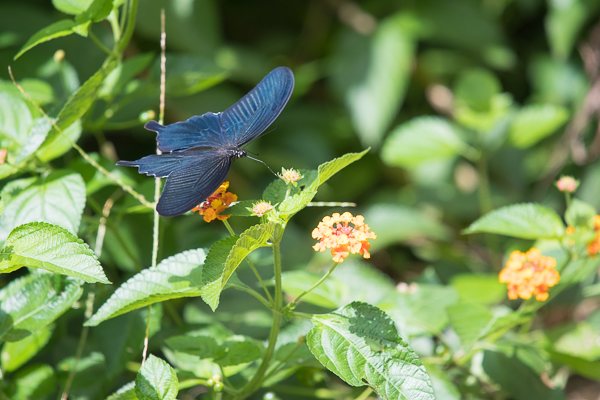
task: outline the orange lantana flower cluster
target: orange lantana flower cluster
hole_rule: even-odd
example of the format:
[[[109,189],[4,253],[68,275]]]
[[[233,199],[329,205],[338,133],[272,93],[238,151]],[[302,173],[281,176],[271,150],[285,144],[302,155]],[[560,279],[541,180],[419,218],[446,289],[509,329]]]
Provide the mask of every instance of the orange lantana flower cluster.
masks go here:
[[[549,298],[548,290],[559,282],[560,276],[556,268],[556,260],[552,257],[542,255],[538,249],[532,248],[526,252],[514,251],[511,253],[504,267],[499,274],[499,281],[507,284],[508,292],[508,297],[513,300],[519,298],[527,300],[533,296],[539,301],[545,301]]]
[[[220,214],[224,211],[234,202],[237,201],[237,195],[227,191],[229,185],[229,181],[224,181],[215,192],[211,195],[202,203],[192,209],[192,212],[197,212],[202,215],[205,222],[211,222],[216,219],[222,221],[228,219],[231,215]]]
[[[325,216],[312,233],[312,237],[319,241],[312,247],[317,251],[322,252],[327,249],[331,249],[331,254],[334,262],[340,263],[351,254],[359,254],[365,258],[370,258],[370,244],[368,240],[376,238],[376,234],[371,231],[368,225],[364,223],[364,217],[361,215],[353,216],[349,211],[342,214],[335,213],[330,216]]]
[[[588,255],[592,256],[597,255],[600,251],[600,215],[596,215],[594,218],[594,229],[595,235],[593,239],[588,243],[587,248]]]

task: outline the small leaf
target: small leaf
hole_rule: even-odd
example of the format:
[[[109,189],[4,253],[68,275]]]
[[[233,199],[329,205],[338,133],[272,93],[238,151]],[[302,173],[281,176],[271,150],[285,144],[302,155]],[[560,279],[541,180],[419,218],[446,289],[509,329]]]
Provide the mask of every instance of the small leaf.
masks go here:
[[[282,201],[278,208],[280,213],[289,217],[306,207],[316,194],[319,187],[337,173],[349,165],[363,157],[370,149],[357,153],[349,153],[322,164],[318,168],[316,176],[300,193],[293,195]]]
[[[346,292],[345,285],[333,277],[329,277],[327,280],[311,292],[302,298],[302,302],[311,304],[326,308],[335,308],[340,306],[340,303]],[[302,270],[285,272],[282,276],[283,288],[284,292],[292,297],[296,297],[306,290],[310,288],[319,280],[321,276],[317,274],[313,274]]]
[[[172,299],[186,297],[195,297],[200,295],[202,267],[205,257],[204,249],[197,249],[183,252],[161,261],[156,267],[145,269],[132,277],[120,286],[85,324],[87,326],[95,326],[104,321],[151,304]]]
[[[568,225],[575,227],[580,227],[592,229],[594,216],[596,215],[596,211],[593,206],[589,204],[578,199],[574,198],[571,201],[565,213],[565,219]]]
[[[0,256],[0,272],[9,272],[25,266],[32,268],[39,268],[91,282],[111,283],[106,277],[93,251],[80,239],[62,227],[42,222],[32,222],[17,227],[9,235],[5,242],[5,247],[1,251]]]
[[[179,383],[174,369],[165,361],[151,354],[143,364],[136,377],[135,384],[135,390],[137,397],[141,400],[175,400],[179,389]]]
[[[0,358],[2,363],[2,369],[7,372],[13,372],[26,363],[38,353],[48,342],[52,336],[53,329],[49,326],[45,326],[29,335],[18,341],[5,343],[0,354]]]
[[[482,69],[473,69],[465,71],[461,74],[454,90],[455,94],[455,99],[458,103],[466,106],[475,111],[488,111],[491,107],[492,99],[501,92],[501,88],[500,83],[496,77],[491,73]]]
[[[509,133],[511,141],[516,147],[523,148],[531,147],[553,133],[559,128],[568,120],[569,114],[566,108],[550,104],[540,104],[538,105],[528,105],[519,110],[512,121]]]
[[[546,32],[553,55],[563,60],[567,60],[571,52],[574,45],[577,41],[581,30],[586,24],[586,22],[593,18],[599,6],[598,2],[591,0],[550,0],[547,2],[549,11],[546,15],[545,24]]]
[[[72,15],[76,15],[81,13],[88,9],[91,4],[93,0],[52,0],[53,6],[58,10],[64,13]]]
[[[524,203],[504,207],[490,212],[480,218],[471,224],[464,232],[465,234],[480,233],[492,233],[526,239],[553,239],[561,237],[564,232],[564,226],[560,218],[555,211],[543,205],[532,203]]]
[[[19,340],[47,326],[70,308],[80,297],[83,291],[80,282],[69,278],[45,273],[33,273],[14,280],[0,290],[0,339]]]
[[[89,7],[83,12],[76,17],[76,22],[80,24],[87,22],[99,22],[106,19],[112,10],[113,6],[113,0],[93,0]]]
[[[77,24],[73,20],[65,19],[56,22],[40,30],[33,35],[28,40],[15,56],[13,60],[16,60],[26,52],[39,44],[61,37],[72,35]]]
[[[275,225],[271,223],[265,223],[252,226],[241,234],[230,248],[226,257],[223,262],[223,256],[231,241],[224,241],[213,251],[214,244],[209,253],[202,279],[204,284],[202,291],[202,298],[211,308],[214,311],[218,306],[220,294],[231,277],[240,264],[250,253],[259,248],[267,246],[275,230]],[[211,257],[211,253],[216,254]]]
[[[456,127],[447,120],[437,117],[418,117],[399,126],[393,130],[382,146],[382,159],[389,165],[410,168],[414,168],[426,162],[450,159],[467,152],[469,148],[463,141],[457,131]]]
[[[8,395],[11,400],[19,400],[42,399],[49,398],[56,390],[57,385],[55,373],[49,365],[44,364],[27,366],[21,369],[11,376],[11,383]]]
[[[80,175],[76,173],[56,172],[33,181],[27,178],[27,186],[17,188],[15,181],[4,187],[0,193],[0,198],[2,198],[3,212],[0,222],[0,241],[5,240],[11,230],[17,226],[30,222],[40,221],[47,222],[64,227],[72,233],[77,233],[85,203],[85,185]]]
[[[79,130],[71,131],[72,127],[89,109],[99,94],[99,90],[104,80],[108,75],[116,66],[117,62],[111,58],[72,94],[59,113],[55,124],[38,152],[38,158],[46,162],[66,152],[78,138],[79,134],[75,136],[73,133]]]
[[[308,347],[313,354],[324,366],[350,385],[355,386],[370,385],[382,398],[408,400],[415,399],[426,400],[435,398],[430,379],[417,355],[399,336],[393,321],[380,309],[365,303],[354,302],[333,313],[316,315],[312,319],[314,326],[309,332],[306,338]]]

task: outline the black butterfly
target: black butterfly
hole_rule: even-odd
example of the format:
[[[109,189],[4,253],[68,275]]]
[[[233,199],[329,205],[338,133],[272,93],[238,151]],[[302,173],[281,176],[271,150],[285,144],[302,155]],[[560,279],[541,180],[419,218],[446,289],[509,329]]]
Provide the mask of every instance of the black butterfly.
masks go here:
[[[185,213],[204,200],[215,191],[224,180],[234,159],[246,156],[246,151],[240,147],[262,135],[283,110],[293,92],[294,80],[292,71],[286,67],[278,67],[265,76],[251,91],[223,112],[215,113],[210,112],[179,122],[164,126],[155,121],[148,122],[144,128],[158,133],[156,139],[162,155],[149,155],[134,161],[118,161],[116,165],[123,166],[138,167],[138,172],[157,177],[168,177],[157,207],[158,213],[164,216],[173,216]]]

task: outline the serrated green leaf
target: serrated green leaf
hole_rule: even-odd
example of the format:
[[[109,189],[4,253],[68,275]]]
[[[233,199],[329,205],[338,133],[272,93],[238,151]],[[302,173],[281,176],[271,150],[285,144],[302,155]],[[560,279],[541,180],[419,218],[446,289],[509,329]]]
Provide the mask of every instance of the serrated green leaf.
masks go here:
[[[31,222],[40,221],[46,222],[61,226],[73,233],[77,233],[85,203],[86,197],[84,181],[78,173],[58,172],[58,171],[33,181],[26,179],[27,186],[18,188],[14,181],[0,192],[3,208],[2,219],[0,219],[0,241],[5,240],[12,229],[19,225]]]
[[[0,358],[2,365],[2,369],[7,372],[13,372],[26,363],[40,351],[48,342],[52,336],[53,330],[51,326],[46,326],[38,330],[34,331],[29,335],[18,341],[5,343],[0,354]]]
[[[528,105],[519,110],[512,121],[509,133],[510,140],[516,147],[525,148],[532,146],[553,133],[559,128],[568,120],[569,114],[566,108],[550,104],[538,104],[536,105]]]
[[[101,68],[97,71],[75,91],[67,101],[59,113],[55,123],[39,150],[38,149],[37,155],[40,160],[47,162],[67,151],[79,137],[79,132],[75,136],[74,132],[80,131],[72,127],[89,109],[98,96],[100,88],[104,80],[108,75],[117,65],[117,61],[113,59],[109,59],[103,64]]]
[[[133,381],[124,385],[115,392],[106,398],[106,400],[138,400],[135,389],[135,382]]]
[[[344,284],[333,277],[330,277],[315,289],[301,299],[304,302],[326,308],[334,308],[339,307],[342,299],[345,296],[347,289]],[[292,297],[296,297],[306,290],[310,288],[320,279],[320,275],[301,270],[296,271],[289,271],[282,274],[283,291]]]
[[[386,139],[382,147],[382,159],[389,165],[410,168],[414,168],[426,162],[438,160],[446,160],[467,152],[469,148],[462,140],[455,126],[445,119],[437,117],[418,117],[395,128]]]
[[[259,248],[267,246],[275,230],[275,225],[271,223],[265,223],[252,226],[241,234],[231,246],[232,240],[228,238],[216,243],[211,247],[202,279],[204,285],[202,289],[202,298],[211,308],[214,311],[218,306],[220,294],[229,280],[243,260],[252,252]],[[226,258],[222,257],[227,252]]]
[[[378,146],[389,125],[393,120],[403,100],[405,91],[408,85],[412,62],[414,57],[416,40],[412,26],[416,22],[408,15],[399,13],[383,20],[369,37],[352,31],[343,32],[334,63],[334,83],[344,98],[345,102],[351,113],[352,121],[363,143],[373,146]]]
[[[431,381],[417,354],[399,336],[393,321],[381,310],[366,303],[354,302],[333,313],[316,315],[312,319],[314,326],[309,332],[306,338],[308,347],[313,354],[324,366],[350,385],[355,386],[370,385],[382,398],[407,400],[416,399],[435,399]]]
[[[151,304],[177,298],[200,296],[201,290],[202,265],[205,259],[205,252],[201,249],[196,249],[183,252],[161,261],[156,267],[143,270],[122,284],[84,325],[89,326],[95,326],[104,321]]]
[[[32,222],[17,227],[9,235],[5,242],[4,247],[0,252],[0,272],[10,272],[22,267],[39,268],[91,282],[110,283],[106,277],[94,252],[80,239],[65,229],[56,225],[42,222]]]
[[[151,354],[138,372],[135,382],[135,390],[137,397],[141,400],[175,400],[178,392],[179,383],[174,369],[165,361]]]
[[[65,19],[56,22],[40,30],[30,37],[28,41],[23,46],[15,56],[14,59],[15,60],[22,56],[25,52],[42,43],[61,37],[67,36],[72,34],[76,31],[74,29],[77,25],[75,21],[69,19]]]
[[[348,153],[342,156],[321,164],[318,168],[317,173],[313,180],[309,183],[307,183],[305,188],[299,193],[289,197],[281,202],[278,209],[281,214],[289,217],[301,210],[313,199],[317,192],[318,188],[334,175],[349,165],[363,157],[370,149],[370,148],[358,153]]]
[[[81,282],[72,279],[45,273],[33,273],[24,277],[16,279],[0,290],[0,339],[13,340],[19,340],[34,332],[47,326],[65,312],[78,300],[82,293]]]
[[[560,218],[555,211],[545,206],[534,203],[523,203],[508,206],[497,209],[486,214],[471,224],[464,232],[465,234],[480,233],[492,233],[526,239],[555,239],[561,237],[564,232],[564,226]]]

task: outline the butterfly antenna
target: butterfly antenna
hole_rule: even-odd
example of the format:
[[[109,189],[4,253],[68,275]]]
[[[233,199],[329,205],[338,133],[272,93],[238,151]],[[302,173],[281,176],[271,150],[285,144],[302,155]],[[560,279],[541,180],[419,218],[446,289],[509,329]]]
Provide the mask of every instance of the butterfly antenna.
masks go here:
[[[255,158],[247,154],[246,156],[250,159],[251,159],[260,163],[264,165],[271,173],[277,177],[278,175],[263,161],[257,158]]]

